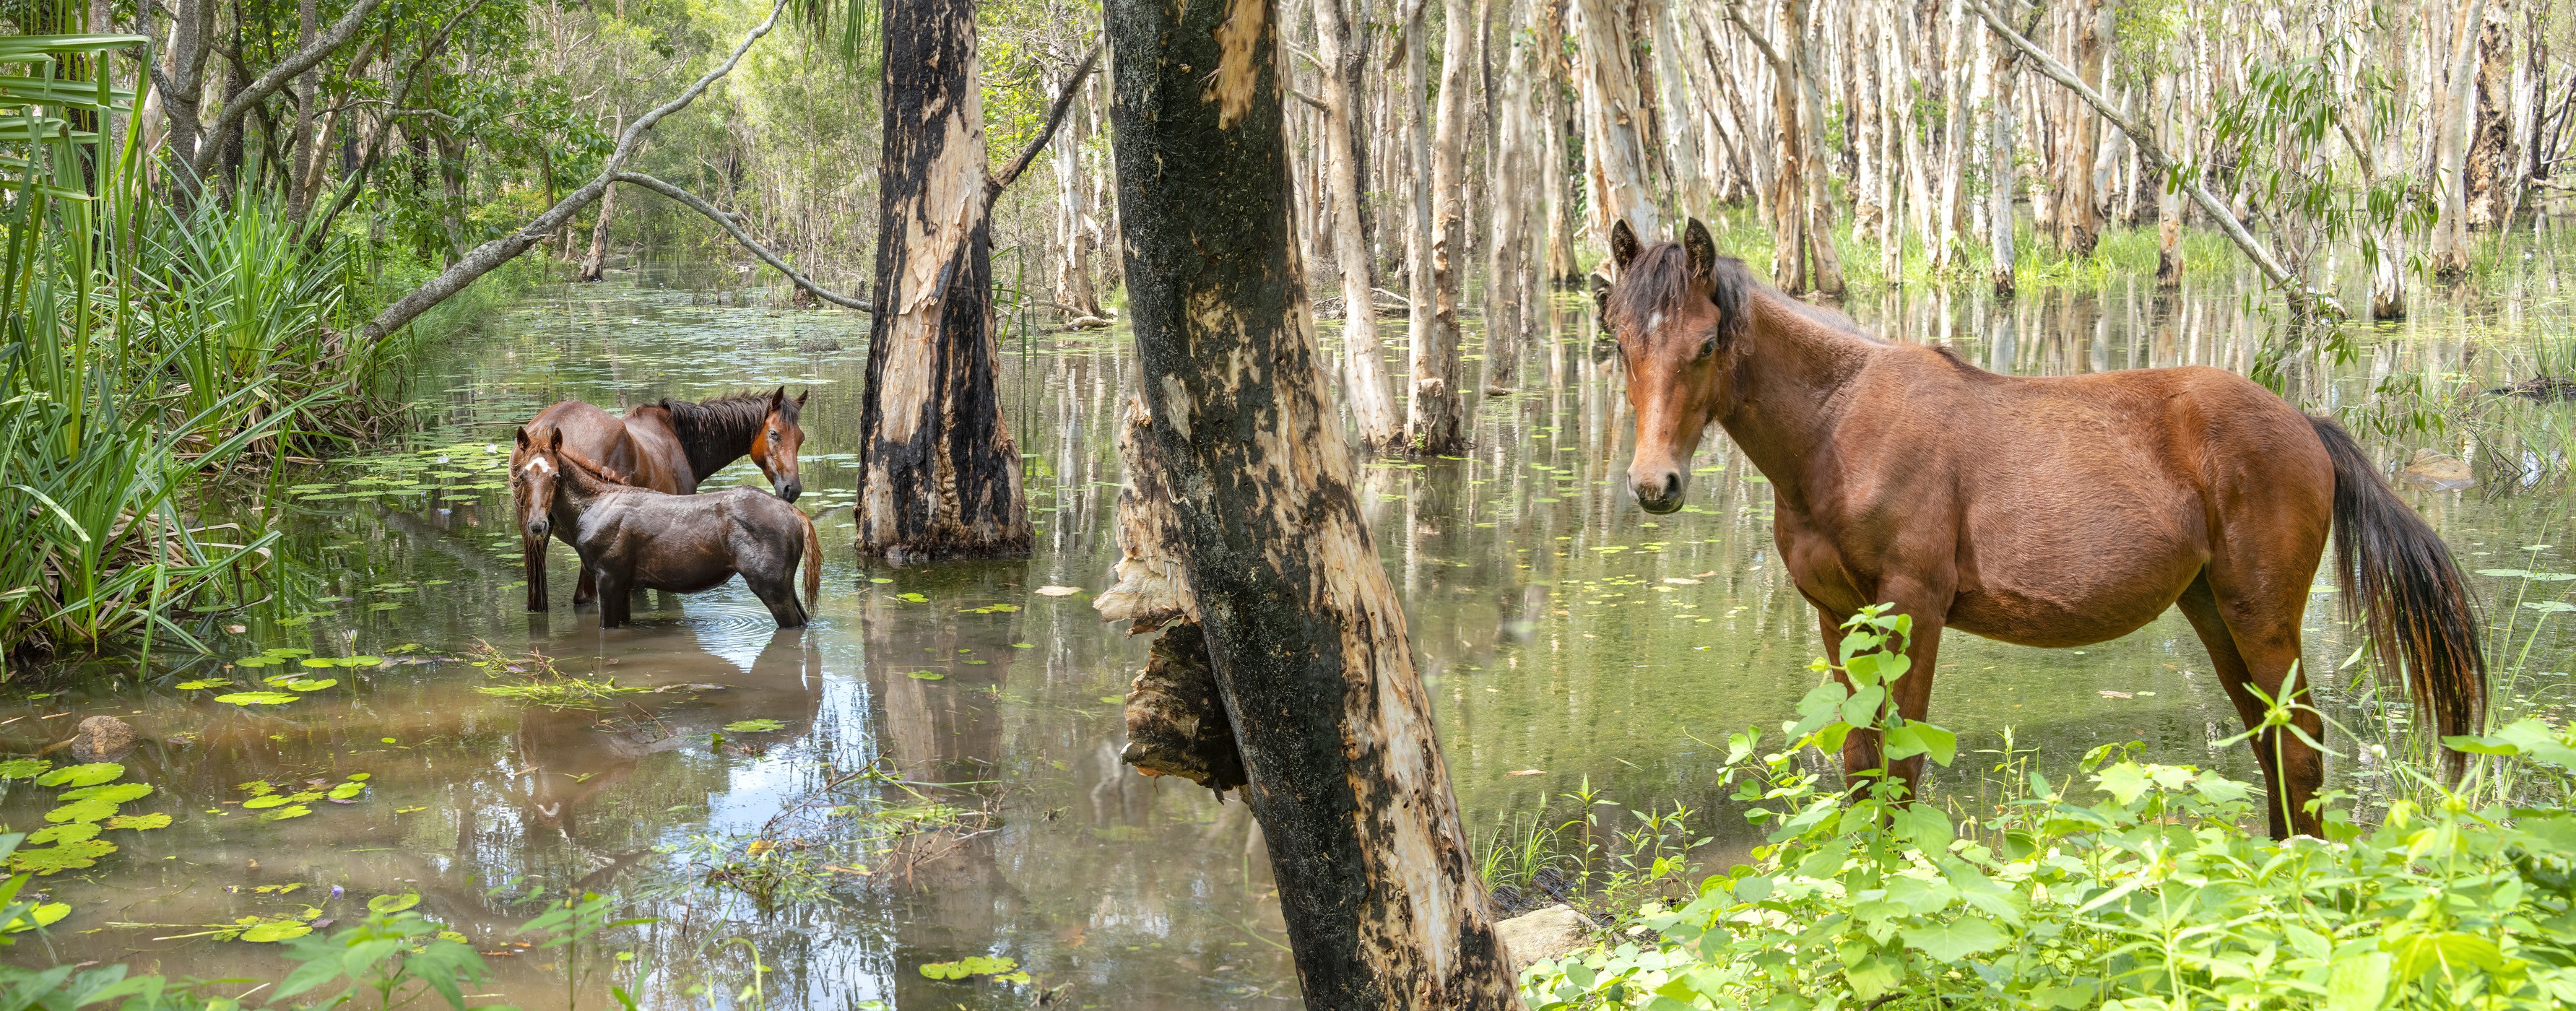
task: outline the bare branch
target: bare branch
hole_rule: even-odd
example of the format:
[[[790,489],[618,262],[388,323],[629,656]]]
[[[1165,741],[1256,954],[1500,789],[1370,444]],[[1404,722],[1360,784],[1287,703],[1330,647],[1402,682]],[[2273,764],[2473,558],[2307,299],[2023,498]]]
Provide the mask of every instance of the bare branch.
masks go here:
[[[1077,68],[1051,106],[1041,130],[1032,144],[987,183],[987,204],[991,203],[1016,179],[1049,143],[1085,80],[1095,67],[1101,53],[1096,44]]]
[[[384,0],[359,0],[320,37],[312,40],[301,50],[257,77],[240,92],[228,97],[212,129],[213,143],[200,145],[192,166],[201,179],[212,166],[217,153],[227,146],[249,110],[325,59],[355,36],[364,18],[379,6]]]
[[[433,279],[393,303],[360,328],[359,339],[371,343],[380,340],[497,267],[544,240],[582,208],[603,197],[648,130],[660,120],[685,108],[737,66],[752,45],[774,29],[789,0],[776,0],[766,19],[750,30],[725,61],[708,71],[677,97],[653,109],[632,122],[606,160],[599,175],[512,234],[481,244]]]
[[[2074,91],[2102,117],[2130,139],[2151,170],[2179,181],[2186,192],[2221,228],[2276,287],[2299,293],[2334,315],[2344,314],[2329,292],[2310,287],[2305,278],[2295,276],[2252,236],[2239,218],[2209,191],[2197,173],[2188,171],[2158,144],[2152,132],[2125,114],[2063,64],[2002,20],[1984,0],[1965,0],[1993,32],[2023,54],[2045,76]]]
[[[741,245],[760,259],[783,274],[799,287],[826,301],[862,312],[874,313],[877,309],[872,302],[838,294],[825,289],[784,262],[781,258],[748,235],[740,226],[738,216],[720,210],[696,196],[674,185],[644,173],[620,171],[613,175],[613,180],[644,188],[689,207],[719,224]]]

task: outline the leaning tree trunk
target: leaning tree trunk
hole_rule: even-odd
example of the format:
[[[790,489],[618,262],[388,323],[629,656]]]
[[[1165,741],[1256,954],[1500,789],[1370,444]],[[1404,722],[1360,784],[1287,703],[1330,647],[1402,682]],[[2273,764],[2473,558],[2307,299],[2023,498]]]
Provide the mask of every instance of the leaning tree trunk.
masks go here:
[[[1414,452],[1453,456],[1466,450],[1467,434],[1459,379],[1461,338],[1458,315],[1467,246],[1464,201],[1468,71],[1479,63],[1475,45],[1474,17],[1469,0],[1445,0],[1443,62],[1436,124],[1431,148],[1429,261],[1432,303],[1429,324],[1415,345],[1410,363],[1412,390],[1408,403],[1408,436]]]
[[[576,281],[598,281],[602,279],[611,233],[611,223],[617,199],[618,187],[610,186],[600,196],[596,218],[592,228],[588,250],[579,267]],[[615,118],[612,135],[621,135],[624,130],[622,109]]]
[[[856,511],[859,553],[903,564],[942,558],[1025,554],[1031,545],[1019,453],[1001,411],[991,286],[989,202],[992,183],[985,158],[973,0],[886,0],[884,7],[884,139],[875,289],[879,311],[873,319],[860,431],[861,491]]]
[[[1334,258],[1342,279],[1345,398],[1354,415],[1362,444],[1382,450],[1399,444],[1402,433],[1388,384],[1374,306],[1373,261],[1368,246],[1362,212],[1361,158],[1364,151],[1357,115],[1362,96],[1363,55],[1355,48],[1344,0],[1312,0],[1319,56],[1326,69],[1322,83],[1325,122],[1323,160],[1330,196]]]
[[[1394,1008],[1505,1009],[1519,1006],[1432,729],[1430,704],[1412,664],[1404,614],[1378,558],[1354,491],[1354,463],[1321,377],[1294,239],[1272,0],[1109,0],[1105,16],[1115,76],[1112,108],[1129,305],[1151,419],[1150,448],[1169,475],[1179,560],[1202,624],[1206,658],[1249,784],[1245,798],[1263,828],[1306,1006],[1317,1011]]]

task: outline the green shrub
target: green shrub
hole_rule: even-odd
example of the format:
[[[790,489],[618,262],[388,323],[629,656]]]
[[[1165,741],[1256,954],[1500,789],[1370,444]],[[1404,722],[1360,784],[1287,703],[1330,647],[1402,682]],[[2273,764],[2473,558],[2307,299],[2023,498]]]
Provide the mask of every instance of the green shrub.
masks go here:
[[[1770,835],[1751,863],[1708,878],[1688,904],[1642,909],[1637,940],[1530,967],[1521,982],[1531,1008],[2101,1008],[2119,1011],[2195,1008],[2559,1008],[2576,1002],[2576,814],[2470,803],[2409,769],[2428,805],[2399,800],[2369,828],[2329,806],[2325,838],[2273,842],[2242,829],[2259,814],[2261,790],[2210,771],[2136,761],[2133,744],[2101,747],[2083,762],[2083,786],[2030,775],[1990,810],[1951,816],[1929,805],[1906,805],[1894,781],[1849,793],[1801,757],[1808,747],[1832,756],[1844,736],[1865,725],[1887,734],[1891,753],[1919,752],[1946,766],[1954,756],[1945,731],[1886,714],[1883,687],[1906,673],[1893,649],[1908,624],[1875,608],[1853,619],[1842,666],[1861,696],[1829,680],[1803,702],[1785,749],[1765,753],[1757,730],[1731,737],[1726,776]],[[2487,738],[2454,742],[2561,783],[2576,766],[2576,740],[2527,720]]]

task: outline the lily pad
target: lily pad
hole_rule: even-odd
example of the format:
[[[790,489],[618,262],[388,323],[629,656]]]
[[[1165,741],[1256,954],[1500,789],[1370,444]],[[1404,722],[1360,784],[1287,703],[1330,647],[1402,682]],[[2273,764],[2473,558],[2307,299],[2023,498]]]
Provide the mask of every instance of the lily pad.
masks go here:
[[[917,592],[906,592],[897,595],[897,599],[913,603],[924,603],[929,599],[924,595]]]
[[[85,799],[62,805],[46,813],[45,820],[52,823],[71,822],[95,822],[114,816],[119,808],[117,803],[96,799]]]
[[[935,681],[944,679],[945,675],[940,672],[925,670],[908,673],[908,677],[920,680]]]
[[[119,804],[149,796],[154,792],[154,786],[144,783],[115,783],[66,791],[57,798],[64,801],[94,799]]]
[[[326,796],[333,800],[347,800],[357,797],[366,790],[365,784],[354,782],[345,782],[335,786],[329,790]]]
[[[724,725],[723,730],[728,733],[761,733],[778,731],[786,727],[783,722],[772,719],[747,719],[732,722]]]
[[[241,933],[239,940],[256,943],[270,943],[287,940],[309,934],[312,928],[308,924],[279,920],[269,920],[256,923]]]
[[[290,806],[271,811],[260,815],[262,821],[274,821],[290,819],[305,816],[312,813],[308,806],[300,804]]]
[[[366,902],[370,912],[378,914],[390,914],[410,909],[420,904],[421,896],[416,893],[379,895],[371,898]]]
[[[51,844],[77,842],[95,838],[101,831],[100,825],[92,822],[70,822],[44,827],[28,834],[26,841],[31,844]]]
[[[52,767],[52,762],[48,760],[29,758],[19,758],[0,762],[0,780],[16,780],[36,777]]]
[[[63,919],[70,911],[71,907],[66,903],[47,903],[38,906],[28,914],[13,920],[4,926],[0,926],[0,932],[17,933],[48,926]]]
[[[36,785],[52,787],[82,787],[111,782],[121,777],[126,771],[125,766],[115,763],[90,763],[60,768],[37,777]]]
[[[278,705],[295,701],[299,696],[291,693],[270,691],[255,691],[226,694],[217,697],[215,701],[244,706],[257,705]]]
[[[49,875],[63,870],[93,867],[98,858],[117,851],[118,845],[102,840],[90,839],[49,847],[16,850],[8,861],[13,870],[41,875]]]
[[[150,813],[139,815],[122,815],[108,819],[106,823],[106,828],[119,829],[146,830],[164,828],[172,823],[172,817],[166,813]]]
[[[201,690],[231,686],[234,682],[228,679],[198,679],[180,683],[174,687],[180,690]]]
[[[337,679],[299,679],[288,680],[283,686],[299,693],[319,691],[333,687],[338,683]]]

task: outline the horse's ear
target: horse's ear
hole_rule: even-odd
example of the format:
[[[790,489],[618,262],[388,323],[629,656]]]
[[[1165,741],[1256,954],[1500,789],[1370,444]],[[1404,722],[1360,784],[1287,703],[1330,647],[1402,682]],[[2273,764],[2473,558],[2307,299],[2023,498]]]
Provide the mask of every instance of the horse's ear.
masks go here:
[[[1625,219],[1621,218],[1614,223],[1610,235],[1610,246],[1614,261],[1623,272],[1640,251],[1641,247],[1638,238]]]
[[[549,447],[549,452],[561,452],[563,443],[563,431],[559,428],[553,431]]]
[[[526,450],[532,448],[532,442],[525,427],[521,426],[514,432],[515,445],[521,450]]]
[[[805,403],[811,391],[809,386],[809,389],[800,392],[795,401],[800,407]]]
[[[786,400],[783,385],[775,390],[770,400],[773,409]]]
[[[1710,279],[1717,255],[1712,236],[1701,222],[1694,217],[1689,220],[1682,242],[1687,255],[1691,275],[1698,279]]]

